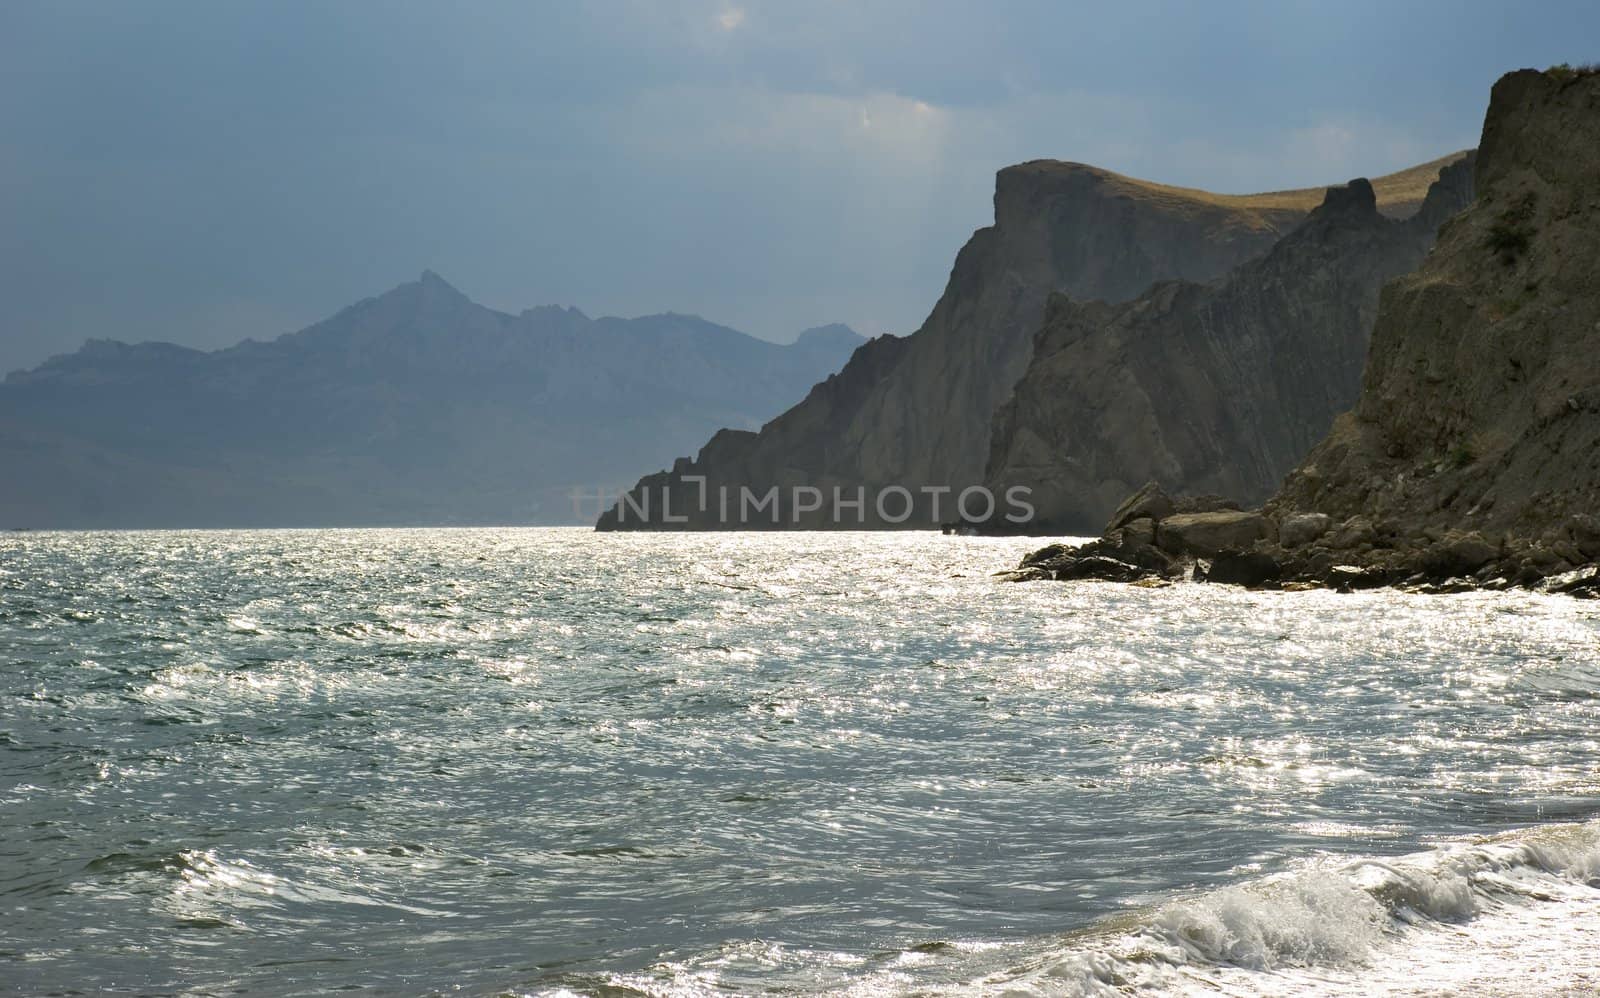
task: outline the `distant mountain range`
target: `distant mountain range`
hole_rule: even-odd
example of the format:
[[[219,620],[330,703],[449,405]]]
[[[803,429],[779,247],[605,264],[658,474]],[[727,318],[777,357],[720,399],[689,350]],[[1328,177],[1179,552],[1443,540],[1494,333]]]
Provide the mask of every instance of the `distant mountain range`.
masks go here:
[[[602,503],[595,494],[627,485],[641,468],[661,465],[722,426],[754,430],[842,364],[863,339],[842,324],[809,330],[782,346],[686,314],[591,319],[575,308],[543,307],[512,315],[477,305],[431,271],[297,333],[208,353],[171,344],[98,341],[0,381],[0,527],[285,526],[592,522]]]

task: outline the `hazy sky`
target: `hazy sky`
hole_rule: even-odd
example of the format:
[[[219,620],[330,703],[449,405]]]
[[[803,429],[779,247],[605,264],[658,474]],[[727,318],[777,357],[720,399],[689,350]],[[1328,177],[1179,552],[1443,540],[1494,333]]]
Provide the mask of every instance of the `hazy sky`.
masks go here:
[[[1600,59],[1600,3],[1086,3],[641,2],[637,3],[111,2],[0,0],[0,371],[34,363],[94,336],[215,346],[290,331],[432,267],[482,303],[513,310],[541,303],[575,304],[593,315],[688,311],[778,340],[825,321],[847,321],[866,333],[914,330],[939,294],[956,251],[972,229],[989,222],[993,171],[1011,162],[1044,157],[1082,160],[1150,179],[1235,192],[1325,183],[1381,173],[1475,144],[1490,84],[1505,69]]]

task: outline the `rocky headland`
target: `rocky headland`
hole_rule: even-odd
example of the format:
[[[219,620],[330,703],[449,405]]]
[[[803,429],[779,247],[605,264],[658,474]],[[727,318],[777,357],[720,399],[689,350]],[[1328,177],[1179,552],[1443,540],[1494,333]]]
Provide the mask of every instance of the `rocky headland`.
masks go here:
[[[1222,493],[1253,504],[1262,502],[1357,397],[1380,288],[1386,281],[1414,269],[1432,245],[1439,225],[1471,202],[1472,157],[1467,155],[1443,168],[1418,212],[1402,220],[1381,215],[1374,186],[1363,178],[1330,190],[1308,219],[1264,254],[1209,284],[1163,281],[1131,301],[1115,305],[1052,295],[1027,369],[995,417],[987,475],[990,490],[1027,486],[1037,515],[1021,528],[1031,532],[1088,532],[1103,523],[1121,499],[1147,479],[1176,492]]]
[[[1156,582],[1184,577],[1252,586],[1357,589],[1396,586],[1424,591],[1519,587],[1600,597],[1600,242],[1600,72],[1561,68],[1507,74],[1493,88],[1475,168],[1476,201],[1441,228],[1436,246],[1415,272],[1389,283],[1382,293],[1358,399],[1258,510],[1227,509],[1221,499],[1175,500],[1153,482],[1121,504],[1099,539],[1077,547],[1054,544],[1028,556],[1010,578],[1091,578]]]
[[[1026,370],[1049,295],[1057,292],[1076,300],[1128,301],[1162,280],[1210,281],[1263,254],[1301,225],[1325,199],[1325,188],[1230,196],[1151,183],[1079,163],[1041,160],[1008,167],[997,174],[993,225],[976,231],[959,253],[943,294],[922,326],[908,337],[882,336],[860,347],[845,368],[758,432],[723,431],[694,457],[640,480],[633,492],[687,516],[686,522],[622,515],[620,504],[601,517],[596,529],[749,529],[753,527],[883,526],[869,502],[865,522],[835,522],[825,512],[779,509],[776,521],[732,522],[697,501],[710,490],[806,487],[876,490],[890,485],[906,488],[921,502],[924,487],[952,492],[985,484],[993,416]],[[1415,216],[1441,167],[1462,157],[1458,154],[1372,181],[1376,209],[1395,218]],[[927,527],[933,510],[920,506],[902,525]]]

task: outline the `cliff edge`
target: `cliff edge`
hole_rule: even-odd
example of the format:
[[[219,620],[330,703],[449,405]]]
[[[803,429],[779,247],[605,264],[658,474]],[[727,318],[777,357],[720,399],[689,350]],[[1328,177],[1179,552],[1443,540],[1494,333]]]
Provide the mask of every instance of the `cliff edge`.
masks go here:
[[[1008,167],[997,174],[993,225],[978,230],[960,250],[943,294],[921,327],[909,337],[883,336],[860,348],[842,371],[757,433],[719,433],[694,460],[682,459],[671,470],[644,477],[629,494],[653,502],[656,514],[634,515],[620,503],[601,517],[596,529],[741,529],[787,527],[928,526],[951,513],[936,517],[924,489],[954,492],[984,483],[992,416],[1024,373],[1048,295],[1058,291],[1076,299],[1128,300],[1161,280],[1209,281],[1264,253],[1323,201],[1324,188],[1230,196],[1151,183],[1079,163],[1040,160]],[[886,522],[869,499],[861,520],[789,507],[795,487],[875,493],[892,486],[909,490],[917,509],[903,521]],[[1380,210],[1399,216],[1415,212],[1430,177],[1459,154],[1375,181]],[[729,522],[701,499],[722,489],[759,494],[780,490],[774,514]]]
[[[1100,540],[1073,550],[1056,545],[1031,555],[1013,578],[1133,578],[1182,575],[1248,585],[1362,588],[1396,585],[1428,591],[1521,587],[1600,597],[1600,227],[1600,70],[1548,70],[1506,74],[1493,87],[1474,173],[1476,202],[1441,228],[1436,245],[1418,269],[1383,288],[1358,401],[1296,467],[1262,510],[1185,512],[1154,483],[1123,503]]]
[[[1417,266],[1433,242],[1438,226],[1470,203],[1472,160],[1468,155],[1441,170],[1417,214],[1402,220],[1381,215],[1373,185],[1363,178],[1330,190],[1305,222],[1262,257],[1247,262],[1213,284],[1163,282],[1132,301],[1116,305],[1051,296],[1044,325],[1035,336],[1031,362],[994,421],[987,477],[993,492],[1026,485],[1037,514],[1028,531],[1087,533],[1099,527],[1128,492],[1150,479],[1173,491],[1222,494],[1259,504],[1356,397],[1381,285]]]
[[[1600,559],[1600,235],[1600,72],[1549,70],[1506,74],[1493,88],[1475,173],[1479,195],[1473,207],[1443,227],[1437,246],[1418,270],[1384,290],[1358,402],[1288,477],[1266,510],[1280,518],[1317,512],[1345,525],[1360,542],[1339,557],[1396,576],[1429,560],[1443,564],[1447,548],[1472,549],[1452,567],[1529,583]]]

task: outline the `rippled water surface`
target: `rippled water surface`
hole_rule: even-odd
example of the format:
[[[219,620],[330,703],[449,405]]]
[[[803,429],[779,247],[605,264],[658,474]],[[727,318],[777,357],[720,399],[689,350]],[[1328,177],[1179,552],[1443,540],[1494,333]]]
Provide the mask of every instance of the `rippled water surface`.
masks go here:
[[[927,535],[596,535],[574,529],[17,534],[0,541],[0,980],[16,991],[465,993],[915,990],[1364,994],[1379,989],[1584,992],[1600,978],[1600,605],[1532,595],[1275,594],[1189,584],[1167,589],[990,581],[1035,543]]]

